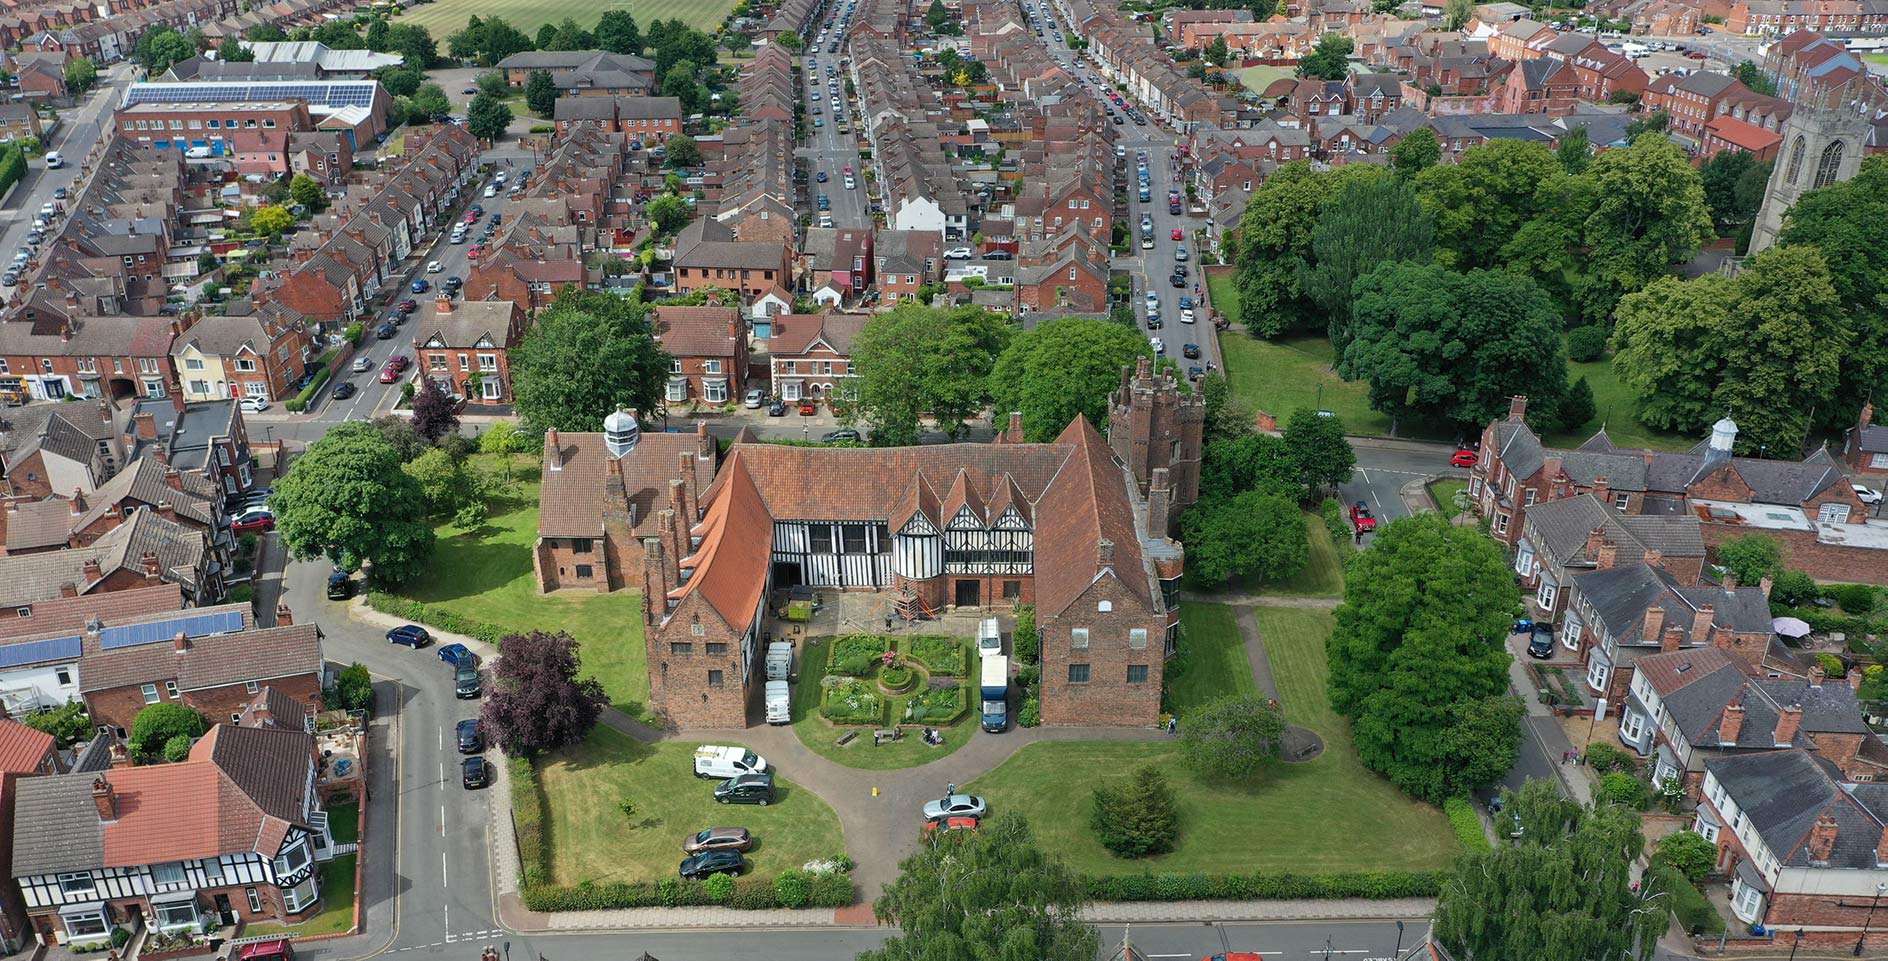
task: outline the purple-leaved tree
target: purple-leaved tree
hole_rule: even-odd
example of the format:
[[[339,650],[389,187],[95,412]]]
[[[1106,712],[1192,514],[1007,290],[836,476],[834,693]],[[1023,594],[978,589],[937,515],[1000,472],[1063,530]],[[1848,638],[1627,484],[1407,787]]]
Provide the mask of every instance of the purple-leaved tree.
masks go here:
[[[527,756],[582,742],[597,721],[606,699],[602,685],[592,677],[578,678],[578,643],[566,633],[533,632],[506,636],[500,643],[502,654],[494,670],[494,686],[481,714],[493,740],[510,756]]]

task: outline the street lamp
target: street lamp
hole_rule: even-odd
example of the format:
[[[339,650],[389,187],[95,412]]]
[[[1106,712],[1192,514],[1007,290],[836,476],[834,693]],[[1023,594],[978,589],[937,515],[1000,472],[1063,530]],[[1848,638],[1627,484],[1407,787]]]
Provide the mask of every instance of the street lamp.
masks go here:
[[[1397,961],[1401,958],[1400,951],[1400,947],[1404,934],[1405,923],[1401,920],[1396,921],[1397,937],[1396,946],[1392,953],[1392,961]]]
[[[1872,915],[1878,907],[1883,894],[1888,894],[1888,882],[1881,882],[1876,885],[1876,892],[1868,913],[1865,917],[1865,922],[1861,935],[1858,939],[1853,952],[1854,956],[1858,957],[1862,955],[1867,934],[1872,923]]]
[[[1794,940],[1790,956],[1790,961],[1794,961],[1805,931],[1804,929],[1800,928],[1794,932]]]

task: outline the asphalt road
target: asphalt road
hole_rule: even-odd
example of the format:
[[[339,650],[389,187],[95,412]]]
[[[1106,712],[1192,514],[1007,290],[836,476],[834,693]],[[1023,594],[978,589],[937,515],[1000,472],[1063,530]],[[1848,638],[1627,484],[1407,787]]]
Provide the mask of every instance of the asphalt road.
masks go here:
[[[838,120],[851,112],[852,105],[845,97],[845,70],[839,67],[839,55],[822,51],[808,54],[803,62],[803,76],[806,82],[805,100],[811,119],[821,121],[818,127],[809,126],[808,143],[797,152],[809,161],[806,203],[816,225],[820,214],[816,202],[821,193],[828,197],[833,225],[837,227],[865,227],[871,223],[868,207],[869,199],[863,177],[863,168],[857,147],[858,127],[843,135],[838,132]],[[844,170],[849,167],[855,172],[854,188],[846,189]],[[826,66],[835,67],[837,87],[829,86]],[[816,179],[820,172],[829,178],[823,185]],[[835,97],[839,101],[838,109],[832,106]]]
[[[65,162],[59,170],[45,167],[43,156],[29,159],[26,173],[4,207],[0,207],[0,250],[9,261],[15,250],[23,246],[39,207],[54,200],[54,191],[63,186],[69,191],[68,204],[77,198],[82,163],[99,141],[101,130],[100,116],[111,113],[121,98],[122,90],[136,74],[136,68],[128,63],[119,63],[99,74],[99,86],[83,104],[63,111],[58,128],[52,132],[46,146],[47,152],[60,152]],[[14,287],[1,288],[9,297]]]

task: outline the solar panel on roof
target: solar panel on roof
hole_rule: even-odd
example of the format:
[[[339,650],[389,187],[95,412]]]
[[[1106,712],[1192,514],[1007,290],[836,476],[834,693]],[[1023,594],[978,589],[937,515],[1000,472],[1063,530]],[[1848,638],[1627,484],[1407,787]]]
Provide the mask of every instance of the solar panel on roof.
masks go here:
[[[125,104],[196,102],[209,104],[247,101],[304,100],[311,105],[331,108],[350,106],[372,106],[376,83],[371,81],[340,81],[321,83],[286,81],[256,81],[250,82],[161,83],[140,83],[128,88]]]
[[[106,628],[100,632],[100,645],[105,651],[170,640],[180,633],[193,637],[240,631],[243,625],[240,611],[199,614],[145,623]]]
[[[75,659],[80,656],[82,648],[81,637],[69,636],[7,645],[0,648],[0,668],[11,667],[62,659]]]

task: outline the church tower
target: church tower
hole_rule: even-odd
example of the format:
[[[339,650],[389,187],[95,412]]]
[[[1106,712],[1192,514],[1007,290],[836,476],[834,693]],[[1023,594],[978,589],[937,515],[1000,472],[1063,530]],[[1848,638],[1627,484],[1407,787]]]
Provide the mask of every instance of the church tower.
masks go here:
[[[1800,102],[1785,124],[1780,154],[1768,180],[1748,251],[1753,255],[1775,244],[1782,229],[1786,212],[1808,191],[1854,177],[1860,165],[1870,129],[1870,113],[1862,101],[1850,95],[1845,86]]]
[[[1172,492],[1172,508],[1169,535],[1176,529],[1180,509],[1198,500],[1204,423],[1204,399],[1198,392],[1182,393],[1171,369],[1155,373],[1150,357],[1142,356],[1134,367],[1123,367],[1119,388],[1111,396],[1108,439],[1112,451],[1132,472],[1144,497],[1147,493],[1158,469],[1167,470]]]

